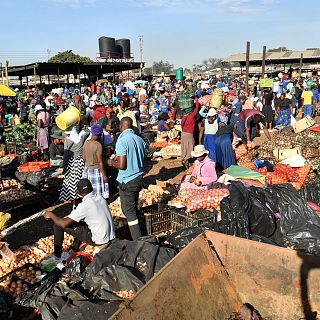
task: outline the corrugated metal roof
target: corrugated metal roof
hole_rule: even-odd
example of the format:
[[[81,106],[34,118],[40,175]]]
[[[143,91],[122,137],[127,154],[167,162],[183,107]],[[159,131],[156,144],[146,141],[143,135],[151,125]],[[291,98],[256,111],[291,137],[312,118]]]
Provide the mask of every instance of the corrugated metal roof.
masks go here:
[[[279,60],[296,59],[300,59],[302,52],[304,60],[305,59],[320,59],[320,50],[318,49],[316,50],[294,51],[272,52],[268,52],[266,55],[266,59],[269,60]],[[240,54],[235,54],[231,55],[225,59],[225,61],[232,62],[245,62],[246,60],[246,56],[245,52]],[[262,61],[262,53],[253,53],[251,54],[250,55],[250,61]]]

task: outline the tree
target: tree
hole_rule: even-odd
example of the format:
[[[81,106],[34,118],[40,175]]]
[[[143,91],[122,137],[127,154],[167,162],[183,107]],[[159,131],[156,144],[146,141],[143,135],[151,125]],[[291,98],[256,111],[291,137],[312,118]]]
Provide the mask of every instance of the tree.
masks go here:
[[[273,48],[268,50],[268,52],[280,52],[293,51],[291,50],[286,47],[279,47],[277,48]]]
[[[143,69],[143,71],[144,75],[148,76],[152,75],[152,67],[147,67]]]
[[[185,68],[184,70],[184,74],[187,75],[191,75],[192,74],[192,70],[188,68]]]
[[[84,63],[89,62],[93,62],[93,60],[88,57],[82,56],[79,55],[72,52],[72,50],[67,51],[61,52],[60,52],[56,55],[52,57],[47,61],[50,63],[67,63],[67,62],[71,63],[75,63],[84,62]]]
[[[167,61],[165,62],[161,60],[162,61],[154,62],[153,61],[152,69],[152,73],[155,74],[162,74],[160,73],[168,74],[172,74],[173,72],[173,65],[171,64]]]
[[[308,51],[309,50],[320,50],[320,48],[307,48],[306,50]]]

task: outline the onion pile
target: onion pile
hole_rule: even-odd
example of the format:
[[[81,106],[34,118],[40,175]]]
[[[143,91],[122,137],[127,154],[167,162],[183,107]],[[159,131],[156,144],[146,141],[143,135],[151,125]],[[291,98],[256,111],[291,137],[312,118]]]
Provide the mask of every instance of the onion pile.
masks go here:
[[[43,251],[44,253],[49,254],[53,254],[54,250],[54,236],[52,235],[47,237],[39,239],[34,245],[37,248]],[[64,251],[68,251],[73,243],[74,239],[74,237],[73,236],[66,233],[64,233],[63,249]]]
[[[4,203],[22,199],[31,196],[37,193],[28,190],[22,189],[18,189],[18,188],[16,189],[12,189],[6,190],[1,192],[0,197],[0,202],[4,202]]]
[[[229,195],[229,191],[227,189],[221,188],[223,189],[195,190],[191,189],[181,190],[178,195],[177,199],[181,201],[186,207],[186,210],[188,213],[196,211],[200,209],[206,209],[219,208],[221,200],[225,197]]]
[[[10,259],[4,259],[0,260],[0,277],[4,276],[20,267],[21,267],[28,263],[35,264],[41,262],[46,256],[46,254],[42,252],[42,251],[35,248],[30,248],[24,247],[26,248],[20,248],[13,252],[14,256]]]
[[[131,290],[125,291],[127,290],[121,290],[123,291],[114,292],[115,294],[116,295],[121,298],[126,299],[132,299],[134,295],[134,292]]]

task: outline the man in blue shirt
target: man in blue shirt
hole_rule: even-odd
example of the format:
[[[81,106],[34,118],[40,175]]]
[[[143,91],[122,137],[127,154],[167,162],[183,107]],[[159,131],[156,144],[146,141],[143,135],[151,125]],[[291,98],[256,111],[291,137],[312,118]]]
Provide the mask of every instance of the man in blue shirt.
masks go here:
[[[123,117],[120,122],[120,129],[121,133],[116,143],[115,149],[116,153],[116,157],[108,160],[108,165],[119,169],[117,180],[119,184],[119,192],[122,210],[127,218],[132,239],[135,240],[141,236],[141,232],[137,215],[139,193],[142,188],[142,180],[144,172],[144,161],[146,144],[143,139],[135,134],[133,130],[133,124],[132,119],[128,117]]]

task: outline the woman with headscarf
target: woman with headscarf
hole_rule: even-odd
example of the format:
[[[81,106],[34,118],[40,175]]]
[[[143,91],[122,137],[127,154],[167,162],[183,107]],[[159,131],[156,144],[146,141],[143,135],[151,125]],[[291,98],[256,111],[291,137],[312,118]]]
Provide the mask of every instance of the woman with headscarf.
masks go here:
[[[103,152],[101,142],[101,138],[103,131],[102,127],[96,124],[94,124],[91,129],[92,136],[90,140],[86,141],[83,147],[83,158],[85,162],[85,169],[83,174],[83,178],[87,178],[91,182],[93,189],[93,193],[97,195],[101,195],[103,198],[107,199],[109,196],[108,178],[105,170],[102,156]]]
[[[189,162],[191,158],[191,152],[192,152],[195,145],[195,141],[194,137],[196,126],[196,118],[197,118],[200,106],[198,102],[198,100],[196,100],[196,106],[195,108],[193,107],[185,110],[185,115],[182,116],[181,123],[182,132],[181,137],[181,159],[182,163],[185,167],[189,167],[190,163]]]
[[[44,153],[46,158],[48,158],[48,151],[50,142],[49,135],[49,127],[48,129],[50,122],[50,114],[46,111],[44,109],[41,105],[36,105],[35,108],[35,113],[37,128],[37,138],[36,145],[42,149]]]
[[[82,151],[84,143],[90,134],[88,130],[83,130],[79,135],[79,126],[74,126],[71,128],[64,132],[67,136],[64,143],[64,173],[65,175],[59,199],[61,201],[69,201],[77,199],[77,185],[82,177],[85,165],[84,161],[82,157]]]

